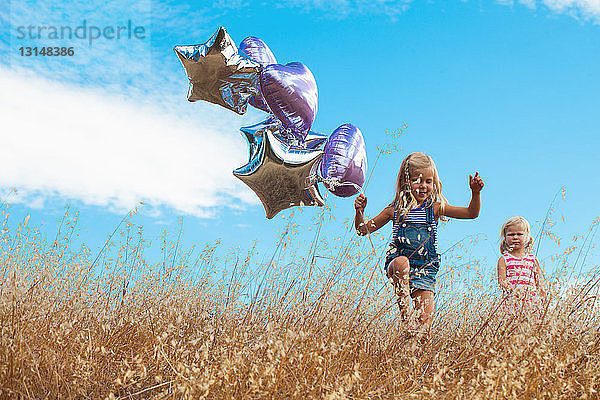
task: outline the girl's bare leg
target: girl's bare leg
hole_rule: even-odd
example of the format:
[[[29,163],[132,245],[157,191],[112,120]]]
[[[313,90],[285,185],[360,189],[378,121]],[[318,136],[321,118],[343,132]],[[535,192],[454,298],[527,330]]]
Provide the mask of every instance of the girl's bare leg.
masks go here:
[[[403,256],[400,256],[393,259],[388,266],[387,274],[393,281],[395,293],[398,298],[398,304],[400,309],[401,319],[406,320],[408,316],[410,299],[409,279],[410,265],[408,258]]]
[[[419,325],[419,329],[426,331],[428,331],[430,327],[432,322],[432,318],[434,310],[434,294],[432,291],[419,289],[414,291],[411,295],[413,299]]]

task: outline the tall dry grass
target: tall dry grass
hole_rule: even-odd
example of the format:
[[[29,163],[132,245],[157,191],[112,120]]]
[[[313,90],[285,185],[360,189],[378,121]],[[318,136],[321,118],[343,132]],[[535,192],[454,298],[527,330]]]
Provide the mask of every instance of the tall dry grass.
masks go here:
[[[25,221],[9,230],[7,209],[3,209],[4,224],[0,239],[0,398],[38,399],[75,398],[169,399],[290,398],[314,399],[463,398],[597,398],[600,387],[600,332],[597,300],[599,280],[596,269],[579,284],[566,291],[554,284],[552,301],[546,304],[542,318],[509,318],[500,314],[499,297],[489,290],[477,289],[494,281],[488,275],[465,291],[440,291],[435,319],[429,336],[411,337],[399,319],[391,288],[379,270],[383,239],[375,237],[376,252],[350,233],[337,244],[322,244],[321,230],[328,220],[323,213],[311,229],[315,236],[308,252],[299,255],[294,252],[294,219],[281,234],[271,257],[256,261],[257,245],[246,253],[232,251],[227,259],[215,259],[219,243],[182,251],[179,232],[174,240],[162,241],[163,261],[149,265],[143,253],[147,246],[141,229],[125,219],[99,254],[93,254],[85,247],[73,249],[76,218],[66,215],[55,240],[47,241]]]

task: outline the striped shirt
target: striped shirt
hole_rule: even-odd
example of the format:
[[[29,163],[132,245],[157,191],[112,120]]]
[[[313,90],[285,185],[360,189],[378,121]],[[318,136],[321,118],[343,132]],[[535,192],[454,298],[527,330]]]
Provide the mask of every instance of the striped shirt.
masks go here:
[[[536,287],[535,278],[535,255],[528,254],[522,258],[515,257],[508,253],[502,255],[506,265],[506,275],[508,284],[515,289],[525,290],[535,292]]]
[[[417,208],[409,210],[408,213],[403,215],[401,214],[397,220],[397,215],[395,211],[394,216],[394,223],[392,233],[392,238],[394,239],[398,237],[398,233],[399,227],[402,222],[420,224],[427,224],[426,209],[423,204]],[[433,241],[437,253],[438,246],[437,237],[437,222],[434,218],[433,229]]]

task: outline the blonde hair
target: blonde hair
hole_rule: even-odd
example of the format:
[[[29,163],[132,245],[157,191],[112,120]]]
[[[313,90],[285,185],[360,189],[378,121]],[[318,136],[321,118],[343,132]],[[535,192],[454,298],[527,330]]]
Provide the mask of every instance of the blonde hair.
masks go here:
[[[502,225],[500,235],[500,251],[503,255],[506,252],[511,250],[510,246],[506,243],[506,232],[509,227],[515,225],[520,225],[525,232],[526,238],[526,242],[524,245],[524,251],[529,254],[533,248],[534,243],[534,239],[531,235],[531,228],[529,222],[524,218],[520,216],[515,216],[510,218]]]
[[[412,194],[410,181],[410,177],[417,169],[431,169],[433,173],[433,192],[428,201],[440,203],[440,215],[443,220],[443,211],[447,202],[446,198],[442,194],[442,184],[439,177],[437,169],[433,160],[430,156],[420,152],[413,152],[406,157],[402,162],[397,177],[395,189],[395,196],[393,202],[390,204],[398,214],[405,214],[418,205],[416,198]]]

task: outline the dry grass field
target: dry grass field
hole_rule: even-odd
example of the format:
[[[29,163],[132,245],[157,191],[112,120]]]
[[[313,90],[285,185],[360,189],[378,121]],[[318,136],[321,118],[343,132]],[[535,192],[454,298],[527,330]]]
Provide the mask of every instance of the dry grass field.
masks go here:
[[[187,250],[178,249],[179,241],[163,240],[164,261],[150,265],[144,258],[145,246],[141,229],[124,220],[99,254],[91,254],[87,248],[72,249],[76,219],[66,216],[55,241],[47,241],[25,221],[9,230],[7,207],[1,212],[4,223],[0,241],[0,398],[5,399],[373,399],[435,398],[440,399],[572,399],[598,398],[600,389],[600,316],[597,299],[599,279],[595,269],[575,286],[561,288],[559,279],[552,280],[552,300],[546,304],[542,318],[509,318],[502,314],[498,294],[474,288],[449,295],[440,293],[434,322],[429,336],[411,337],[399,318],[391,289],[378,268],[380,252],[369,253],[351,234],[342,248],[331,249],[327,257],[316,257],[313,247],[306,257],[292,255],[293,222],[281,236],[271,259],[255,260],[253,250],[217,260],[214,256],[218,243]],[[316,244],[320,228],[326,222],[324,217],[314,231]]]

